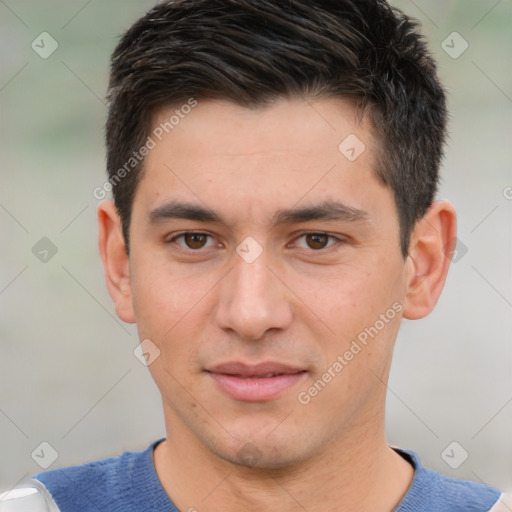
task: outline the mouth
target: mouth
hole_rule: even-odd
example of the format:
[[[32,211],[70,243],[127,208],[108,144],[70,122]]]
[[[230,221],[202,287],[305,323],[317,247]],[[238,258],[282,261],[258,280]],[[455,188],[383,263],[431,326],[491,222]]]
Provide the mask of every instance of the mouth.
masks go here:
[[[219,389],[225,394],[236,400],[251,402],[261,402],[276,399],[305,378],[307,370],[299,367],[295,367],[276,362],[267,362],[255,365],[248,365],[238,362],[230,362],[213,367],[206,371],[214,381]]]

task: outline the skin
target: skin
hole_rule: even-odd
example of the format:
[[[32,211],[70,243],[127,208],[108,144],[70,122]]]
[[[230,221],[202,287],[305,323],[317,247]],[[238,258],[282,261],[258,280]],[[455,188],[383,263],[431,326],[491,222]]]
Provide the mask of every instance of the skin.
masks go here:
[[[311,101],[282,98],[264,109],[247,109],[225,101],[201,101],[147,156],[144,175],[135,194],[130,232],[130,256],[127,255],[116,210],[109,200],[98,206],[100,251],[105,269],[107,285],[121,320],[136,322],[141,340],[150,339],[161,352],[149,368],[162,396],[168,438],[154,450],[155,467],[163,487],[180,510],[216,511],[267,510],[294,511],[389,511],[402,499],[413,477],[413,467],[386,444],[384,432],[385,395],[393,348],[402,317],[420,319],[433,310],[446,279],[456,228],[455,209],[446,201],[435,202],[413,230],[408,258],[401,256],[397,213],[392,191],[380,182],[373,171],[373,158],[378,144],[365,117],[358,116],[349,101],[331,98]],[[302,381],[275,399],[257,403],[235,400],[222,392],[205,369],[231,360],[254,364],[264,361],[278,361],[308,370]],[[309,389],[365,329],[371,326],[396,303],[401,309],[337,375],[306,405],[299,402],[298,394]],[[366,213],[362,219],[314,220],[274,225],[271,219],[278,210],[316,205],[332,199]],[[219,214],[224,222],[161,218],[152,222],[150,212],[172,200],[201,205]],[[337,148],[349,134],[356,134],[367,148],[355,161],[349,161]],[[263,251],[256,260],[248,264],[235,250],[248,235],[255,239]],[[154,127],[169,118],[173,109],[162,109],[153,120]],[[173,239],[184,231],[197,231],[210,237]],[[325,233],[336,238],[308,237],[307,233]],[[251,462],[240,456],[248,450],[256,454]]]

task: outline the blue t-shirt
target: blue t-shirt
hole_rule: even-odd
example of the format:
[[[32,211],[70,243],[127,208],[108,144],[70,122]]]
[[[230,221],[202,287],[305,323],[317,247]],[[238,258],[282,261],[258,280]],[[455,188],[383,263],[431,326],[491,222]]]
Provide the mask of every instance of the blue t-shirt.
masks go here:
[[[164,490],[157,476],[153,460],[153,449],[161,440],[151,444],[144,452],[126,452],[119,456],[87,463],[83,465],[47,471],[33,477],[45,486],[62,512],[179,512]],[[393,512],[488,512],[498,500],[501,494],[499,490],[479,483],[446,477],[435,471],[423,468],[417,454],[410,450],[395,450],[411,463],[415,470],[412,482],[407,492]]]

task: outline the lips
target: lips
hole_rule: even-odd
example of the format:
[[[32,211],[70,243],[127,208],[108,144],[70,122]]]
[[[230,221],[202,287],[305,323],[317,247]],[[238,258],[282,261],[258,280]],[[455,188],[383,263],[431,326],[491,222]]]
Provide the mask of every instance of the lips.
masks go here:
[[[255,365],[247,365],[240,362],[229,362],[212,367],[206,370],[221,391],[236,400],[254,402],[271,400],[277,398],[304,378],[307,372],[305,369],[276,362],[266,362]]]

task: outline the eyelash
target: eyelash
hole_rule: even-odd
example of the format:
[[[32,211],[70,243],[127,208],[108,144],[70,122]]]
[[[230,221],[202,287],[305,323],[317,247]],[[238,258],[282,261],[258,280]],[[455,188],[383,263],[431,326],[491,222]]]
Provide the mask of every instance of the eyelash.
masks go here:
[[[327,236],[329,240],[333,240],[336,242],[332,244],[320,249],[306,248],[312,251],[317,253],[324,252],[329,250],[333,247],[337,245],[342,244],[346,241],[341,238],[325,232],[310,231],[299,234],[294,240],[294,241],[299,239],[308,235],[316,235]],[[176,240],[182,238],[186,235],[191,234],[203,235],[213,239],[213,236],[203,232],[185,231],[175,235],[171,238],[166,240],[166,244],[176,243]],[[203,247],[199,249],[194,249],[182,246],[177,244],[181,251],[187,252],[198,253],[208,248]]]

